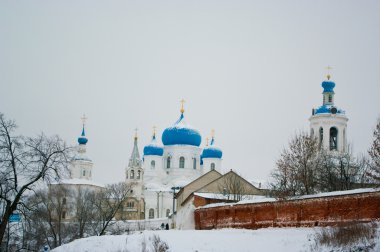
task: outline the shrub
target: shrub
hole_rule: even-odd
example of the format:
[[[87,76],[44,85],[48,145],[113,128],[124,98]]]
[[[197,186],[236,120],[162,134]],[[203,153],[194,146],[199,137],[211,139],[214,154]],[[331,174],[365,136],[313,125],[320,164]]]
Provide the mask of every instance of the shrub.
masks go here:
[[[369,249],[375,247],[374,238],[377,232],[377,224],[373,222],[374,223],[363,223],[352,222],[348,223],[342,223],[337,226],[333,227],[328,227],[322,228],[317,231],[315,235],[315,248],[317,249],[320,247],[324,247],[345,248],[350,250],[348,251],[365,251]]]

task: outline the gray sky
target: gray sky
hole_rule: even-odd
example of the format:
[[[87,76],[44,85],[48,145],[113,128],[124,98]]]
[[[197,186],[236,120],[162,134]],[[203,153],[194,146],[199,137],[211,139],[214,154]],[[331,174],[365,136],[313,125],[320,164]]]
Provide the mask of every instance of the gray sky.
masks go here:
[[[311,109],[322,104],[321,83],[325,78],[327,64],[333,66],[332,78],[336,83],[335,105],[345,110],[349,118],[348,138],[357,154],[369,148],[375,123],[380,114],[380,1],[177,1],[0,1],[0,111],[8,117],[16,120],[23,135],[35,135],[42,131],[48,134],[58,134],[70,144],[74,144],[81,131],[81,115],[87,113],[88,154],[94,161],[94,180],[103,183],[120,181],[124,176],[124,170],[132,150],[134,129],[139,128],[139,152],[150,141],[153,125],[157,125],[159,134],[178,119],[181,99],[186,99],[185,116],[188,123],[200,130],[203,142],[212,129],[216,129],[216,142],[223,150],[223,165],[226,170],[233,169],[248,178],[266,178],[274,167],[281,151],[292,135],[302,130],[308,130]]]

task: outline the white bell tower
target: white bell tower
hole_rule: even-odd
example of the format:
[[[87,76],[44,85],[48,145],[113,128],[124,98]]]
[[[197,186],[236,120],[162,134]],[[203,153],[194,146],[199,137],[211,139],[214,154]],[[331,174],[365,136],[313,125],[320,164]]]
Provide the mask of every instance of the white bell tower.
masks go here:
[[[334,101],[334,97],[335,93],[334,91],[335,83],[329,79],[332,77],[327,73],[327,80],[322,82],[323,92],[323,104],[319,107],[312,110],[312,116],[309,118],[310,124],[311,135],[317,138],[321,147],[329,151],[336,151],[343,152],[347,151],[347,125],[348,119],[346,116],[344,111],[335,106]],[[329,70],[332,68],[328,67],[327,69]]]

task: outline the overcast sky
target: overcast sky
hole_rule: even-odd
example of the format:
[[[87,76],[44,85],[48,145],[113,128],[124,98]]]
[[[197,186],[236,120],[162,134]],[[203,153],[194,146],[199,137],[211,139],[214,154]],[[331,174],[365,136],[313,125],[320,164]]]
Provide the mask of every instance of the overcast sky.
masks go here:
[[[352,143],[355,153],[364,153],[370,145],[375,122],[380,115],[380,1],[223,1],[219,0],[183,1],[0,1],[0,111],[19,124],[18,133],[30,136],[40,133],[56,134],[74,146],[81,131],[81,117],[84,112],[87,117],[88,155],[94,162],[93,180],[102,183],[121,181],[133,146],[134,128],[138,128],[140,152],[150,141],[153,126],[157,125],[160,142],[162,131],[176,121],[180,114],[180,99],[185,98],[185,116],[187,121],[202,133],[202,147],[212,128],[216,133],[216,143],[223,149],[223,166],[225,170],[233,169],[249,179],[267,179],[281,151],[296,132],[308,130],[311,109],[322,104],[321,83],[325,78],[327,65],[332,65],[332,80],[336,82],[335,104],[346,111],[348,118],[348,140]]]

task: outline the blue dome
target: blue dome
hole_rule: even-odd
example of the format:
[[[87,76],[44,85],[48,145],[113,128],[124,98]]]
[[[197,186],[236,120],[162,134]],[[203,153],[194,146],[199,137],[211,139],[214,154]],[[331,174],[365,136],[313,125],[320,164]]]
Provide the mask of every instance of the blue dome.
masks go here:
[[[324,92],[323,90],[324,94],[326,92],[334,92],[335,83],[329,80],[325,81],[323,81],[322,84],[323,89],[324,87]]]
[[[316,111],[313,113],[318,114],[323,114],[325,113],[332,114],[331,110],[333,107],[337,109],[336,114],[344,114],[346,113],[342,110],[334,106],[328,105],[323,105],[321,106],[314,110]]]
[[[209,146],[205,148],[204,149],[201,156],[203,160],[203,158],[222,158],[222,154],[223,154],[220,148],[214,146],[214,139],[212,139],[211,142],[210,146]]]
[[[85,132],[84,127],[83,125],[82,133],[80,137],[78,139],[78,143],[84,145],[88,142],[88,140],[85,136]]]
[[[183,113],[181,113],[181,115],[178,121],[171,127],[165,129],[162,135],[162,141],[165,146],[170,145],[185,145],[200,146],[201,140],[201,136],[199,132],[197,130],[187,126],[186,125],[183,119],[184,119]]]
[[[149,145],[145,146],[143,150],[144,156],[151,155],[162,156],[164,151],[162,147],[157,144],[155,135],[153,135],[151,143]]]

